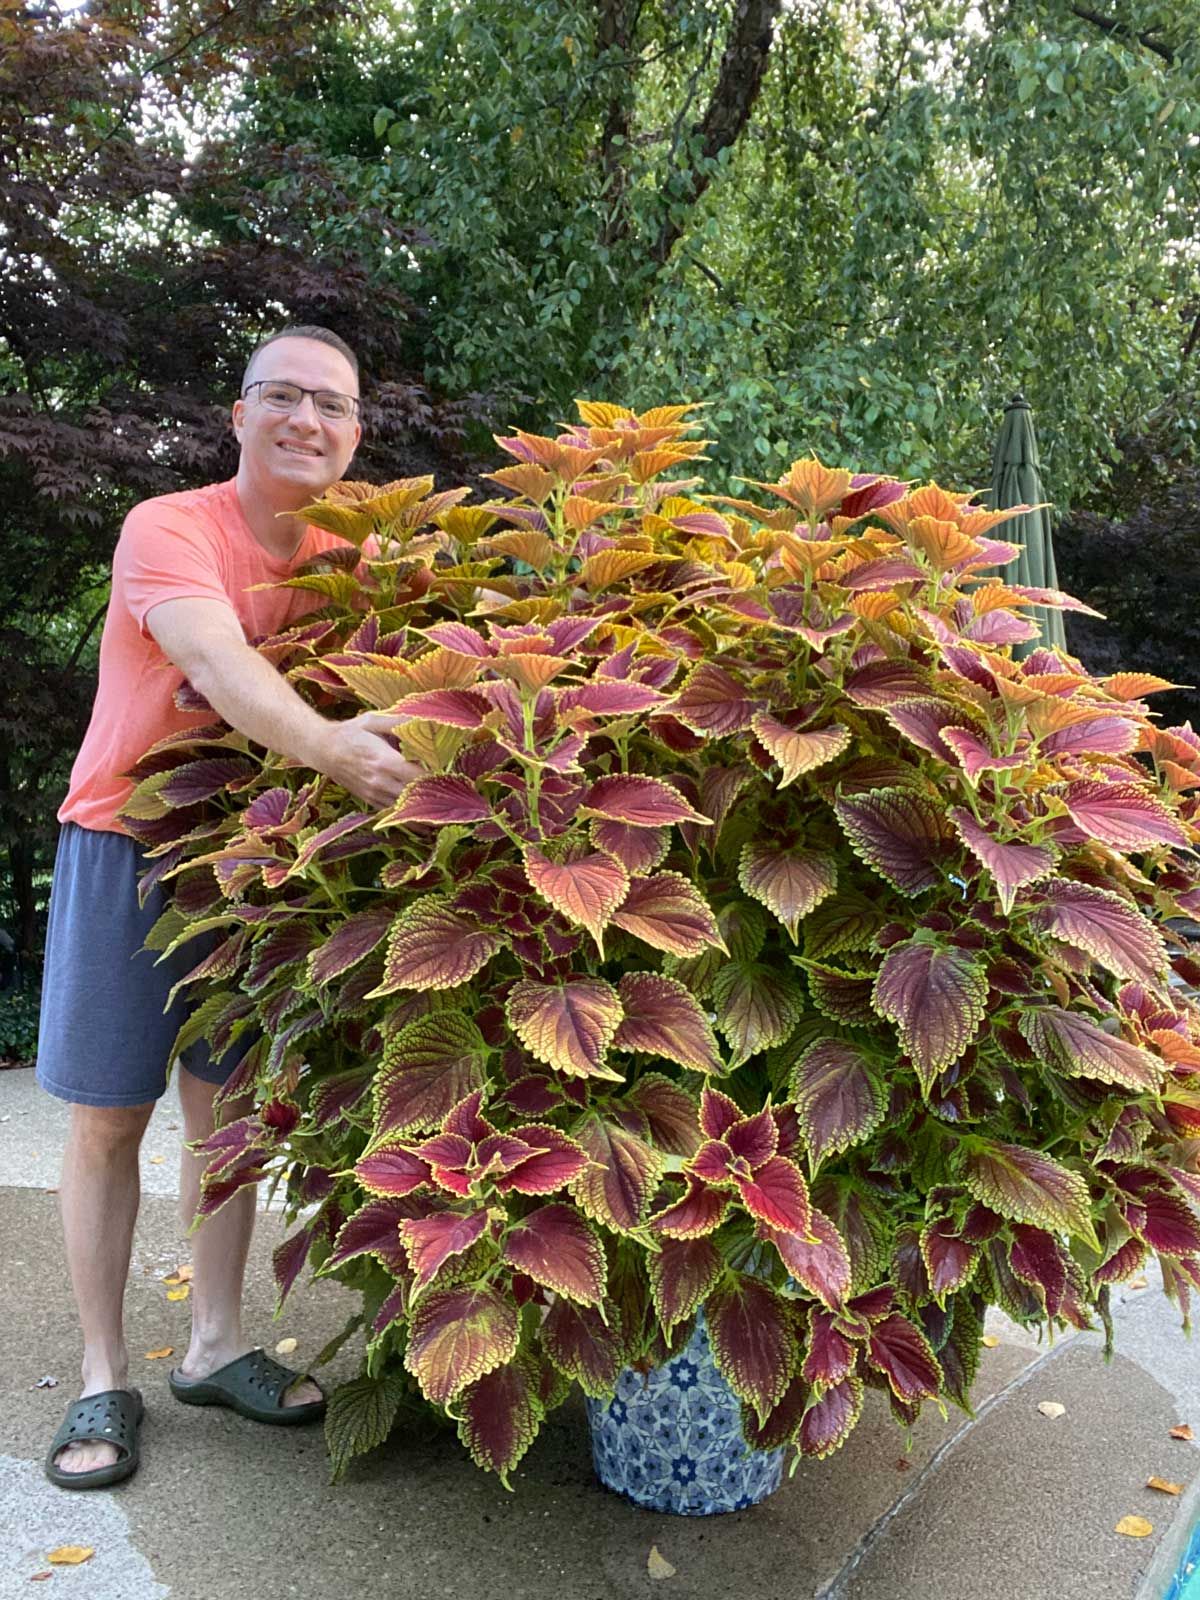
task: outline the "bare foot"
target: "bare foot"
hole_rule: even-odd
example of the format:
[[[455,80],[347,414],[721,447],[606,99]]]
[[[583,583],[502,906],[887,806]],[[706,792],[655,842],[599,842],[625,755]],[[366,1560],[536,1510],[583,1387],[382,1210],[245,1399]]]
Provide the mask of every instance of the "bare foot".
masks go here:
[[[246,1346],[242,1348],[190,1350],[179,1368],[180,1374],[187,1379],[196,1380],[207,1378],[214,1372],[257,1347]],[[284,1393],[281,1399],[282,1406],[288,1408],[320,1401],[323,1397],[322,1392],[315,1382],[306,1378],[298,1378]]]
[[[55,1465],[65,1472],[72,1474],[84,1473],[113,1464],[120,1458],[121,1452],[115,1445],[105,1440],[90,1440],[66,1445],[55,1455]],[[85,1382],[82,1388],[80,1398],[84,1399],[111,1390],[124,1388],[127,1381],[127,1372],[106,1372],[91,1382]]]

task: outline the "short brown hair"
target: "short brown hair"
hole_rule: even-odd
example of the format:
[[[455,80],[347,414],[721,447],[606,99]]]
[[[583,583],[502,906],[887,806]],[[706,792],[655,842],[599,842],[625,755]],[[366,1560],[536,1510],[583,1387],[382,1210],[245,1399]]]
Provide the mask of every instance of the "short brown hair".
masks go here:
[[[351,367],[357,384],[359,377],[359,363],[355,353],[345,340],[332,330],[319,325],[289,325],[262,339],[256,346],[248,360],[243,374],[242,389],[245,390],[249,374],[259,354],[270,345],[280,340],[290,338],[303,338],[324,344],[335,350],[345,358]]]

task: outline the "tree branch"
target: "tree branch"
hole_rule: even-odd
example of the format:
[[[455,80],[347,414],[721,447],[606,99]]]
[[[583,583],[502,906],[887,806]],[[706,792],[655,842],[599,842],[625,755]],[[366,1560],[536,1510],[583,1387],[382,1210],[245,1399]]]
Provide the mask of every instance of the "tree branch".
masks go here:
[[[1129,24],[1102,15],[1080,5],[1072,5],[1071,10],[1077,18],[1094,26],[1111,36],[1135,42],[1156,55],[1169,65],[1175,65],[1176,53],[1171,47],[1160,42],[1150,33],[1138,34]]]
[[[600,151],[606,212],[601,234],[601,244],[610,248],[628,234],[629,220],[625,200],[629,176],[627,155],[635,105],[632,41],[637,21],[632,0],[599,0],[597,52],[602,65],[614,57],[619,59],[620,69],[614,79],[602,136]]]

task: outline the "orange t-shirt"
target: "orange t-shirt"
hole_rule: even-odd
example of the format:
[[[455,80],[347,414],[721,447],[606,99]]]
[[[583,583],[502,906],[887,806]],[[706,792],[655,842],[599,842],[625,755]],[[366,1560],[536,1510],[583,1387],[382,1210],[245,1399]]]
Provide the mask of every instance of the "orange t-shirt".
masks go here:
[[[91,719],[72,771],[69,789],[57,817],[92,830],[126,832],[115,818],[135,786],[125,775],[154,742],[178,730],[213,722],[214,714],[178,711],[172,697],[185,677],[158,646],[146,626],[148,613],[161,602],[182,598],[214,599],[233,607],[248,642],[277,633],[324,603],[322,596],[301,590],[277,589],[250,592],[255,584],[278,582],[323,551],[346,541],[310,525],[291,561],[275,560],[254,537],[241,510],[234,480],[196,490],[158,497],[137,504],[126,517],[114,556],[112,590],[99,651],[99,681]]]

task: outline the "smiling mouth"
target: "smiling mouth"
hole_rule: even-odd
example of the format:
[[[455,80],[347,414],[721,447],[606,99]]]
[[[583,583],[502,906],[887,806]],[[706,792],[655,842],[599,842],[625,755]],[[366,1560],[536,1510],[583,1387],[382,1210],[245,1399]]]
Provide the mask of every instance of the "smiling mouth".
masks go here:
[[[320,449],[288,441],[280,441],[279,448],[287,453],[315,459],[320,459],[324,453]]]

